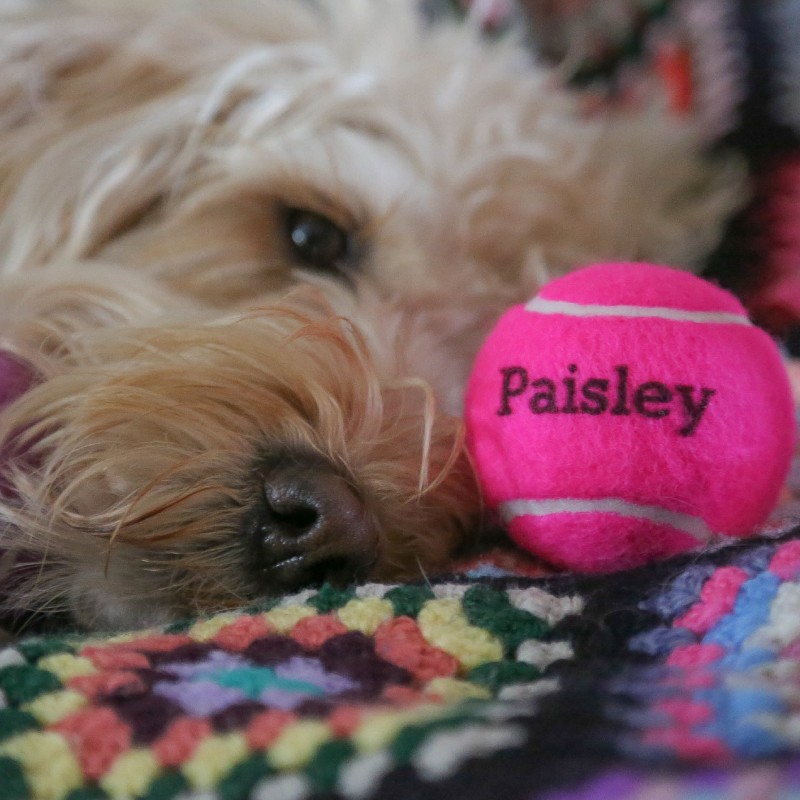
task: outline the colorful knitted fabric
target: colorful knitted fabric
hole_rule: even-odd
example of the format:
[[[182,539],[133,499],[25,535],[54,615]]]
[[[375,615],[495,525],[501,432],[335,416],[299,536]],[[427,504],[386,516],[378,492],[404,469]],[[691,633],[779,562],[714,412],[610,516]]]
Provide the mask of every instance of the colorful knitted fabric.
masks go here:
[[[701,557],[686,557],[621,575],[591,577],[453,579],[429,585],[366,585],[345,591],[323,587],[242,612],[223,614],[159,629],[98,638],[72,636],[28,638],[0,652],[0,800],[82,800],[89,798],[229,800],[300,798],[521,798],[635,797],[657,785],[671,786],[688,800],[695,785],[735,786],[740,778],[786,791],[800,786],[800,711],[796,691],[800,672],[800,533],[786,537],[739,543]]]
[[[371,796],[386,774],[403,768],[430,782],[448,778],[466,758],[521,744],[525,733],[509,721],[517,704],[554,688],[540,677],[548,663],[571,655],[566,642],[544,640],[560,618],[580,611],[580,602],[570,597],[556,597],[536,588],[514,589],[444,584],[431,587],[367,586],[348,592],[325,589],[284,599],[272,606],[109,639],[30,639],[0,653],[0,686],[5,706],[0,712],[0,799],[31,797],[53,800],[69,797],[164,798],[213,789],[220,798],[303,796],[337,790],[348,797]]]

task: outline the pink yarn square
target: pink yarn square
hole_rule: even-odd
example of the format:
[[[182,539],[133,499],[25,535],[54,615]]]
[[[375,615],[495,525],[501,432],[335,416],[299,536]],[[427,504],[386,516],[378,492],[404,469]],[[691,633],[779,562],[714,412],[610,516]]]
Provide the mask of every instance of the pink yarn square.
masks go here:
[[[347,628],[340,620],[331,614],[308,617],[300,620],[291,628],[290,637],[303,647],[313,650],[317,650],[332,637],[347,633]]]
[[[732,611],[740,588],[748,578],[748,573],[737,567],[724,567],[717,570],[702,587],[701,594],[701,600],[690,608],[688,612],[674,622],[676,626],[686,628],[699,635],[705,634],[725,615]]]
[[[726,652],[725,648],[718,644],[693,643],[686,645],[682,645],[675,648],[667,659],[667,665],[684,668],[693,668],[710,665],[724,656]]]
[[[708,704],[687,700],[671,699],[657,703],[656,708],[671,717],[677,725],[684,728],[691,727],[712,720],[714,716],[714,711]]]
[[[231,624],[221,629],[216,635],[213,640],[217,645],[229,651],[240,652],[247,648],[254,640],[267,635],[274,630],[262,616],[243,616]]]
[[[116,670],[84,676],[76,676],[68,681],[69,688],[79,692],[92,701],[96,700],[99,696],[120,695],[130,695],[146,692],[146,686],[139,676],[132,672],[121,670]]]
[[[376,653],[386,660],[413,673],[417,680],[427,682],[437,677],[448,677],[456,674],[459,666],[458,661],[446,652],[429,644],[424,638],[415,621],[408,617],[403,616],[383,623],[375,633]]]
[[[175,767],[179,766],[191,758],[199,744],[213,732],[210,723],[205,720],[189,718],[181,718],[172,723],[158,740],[153,744],[153,752],[161,764],[166,767]]]
[[[730,753],[723,743],[716,739],[696,735],[682,727],[677,727],[648,731],[645,735],[644,740],[647,744],[666,747],[674,751],[680,756],[684,758],[701,761],[721,761],[730,757]]]
[[[291,712],[280,709],[270,709],[252,718],[246,732],[246,737],[249,745],[252,749],[257,750],[268,748],[279,736],[285,727],[297,719],[296,715]]]
[[[113,647],[102,647],[86,646],[80,650],[80,656],[88,658],[97,669],[106,670],[145,669],[150,666],[149,659],[142,653],[123,650]]]
[[[785,581],[794,580],[800,573],[800,541],[792,541],[784,544],[778,548],[769,564],[769,570],[778,577]]]
[[[63,735],[78,759],[84,774],[89,778],[97,780],[106,773],[116,758],[130,748],[131,734],[130,728],[118,718],[112,710],[107,708],[92,708],[87,710],[76,712],[57,723],[52,729]]]

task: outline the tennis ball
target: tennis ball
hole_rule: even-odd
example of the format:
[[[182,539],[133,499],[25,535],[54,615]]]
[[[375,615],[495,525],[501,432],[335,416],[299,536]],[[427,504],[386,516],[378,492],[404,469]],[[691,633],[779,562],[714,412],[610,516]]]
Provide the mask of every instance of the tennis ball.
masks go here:
[[[488,507],[496,512],[517,544],[558,566],[589,572],[603,572],[635,566],[729,536],[745,536],[754,532],[772,511],[789,469],[795,434],[794,410],[788,378],[777,346],[766,333],[752,325],[736,297],[695,275],[665,267],[632,263],[604,263],[581,269],[546,285],[530,302],[507,310],[481,349],[469,381],[466,402],[467,439]]]

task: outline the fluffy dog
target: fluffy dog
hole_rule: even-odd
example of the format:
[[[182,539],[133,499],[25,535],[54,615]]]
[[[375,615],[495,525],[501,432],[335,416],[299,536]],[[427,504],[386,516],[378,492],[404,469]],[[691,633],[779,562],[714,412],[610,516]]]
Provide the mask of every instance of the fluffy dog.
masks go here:
[[[481,507],[457,421],[465,378],[479,341],[499,312],[550,277],[586,262],[607,257],[652,259],[692,268],[701,262],[741,195],[736,168],[701,162],[691,136],[656,114],[614,121],[584,118],[551,73],[535,66],[517,36],[488,44],[471,23],[428,26],[405,0],[243,0],[154,3],[49,2],[4,16],[0,26],[0,338],[5,374],[19,379],[0,417],[1,465],[0,541],[11,609],[64,610],[85,626],[108,627],[156,623],[200,610],[224,608],[324,580],[408,579],[442,568],[475,528]]]

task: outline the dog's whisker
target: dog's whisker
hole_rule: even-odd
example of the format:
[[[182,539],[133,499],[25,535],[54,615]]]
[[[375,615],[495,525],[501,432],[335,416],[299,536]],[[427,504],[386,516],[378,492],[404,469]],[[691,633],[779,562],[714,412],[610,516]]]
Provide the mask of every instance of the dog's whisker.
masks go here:
[[[419,572],[424,582],[429,589],[433,592],[433,586],[421,561],[417,558],[417,564]]]

